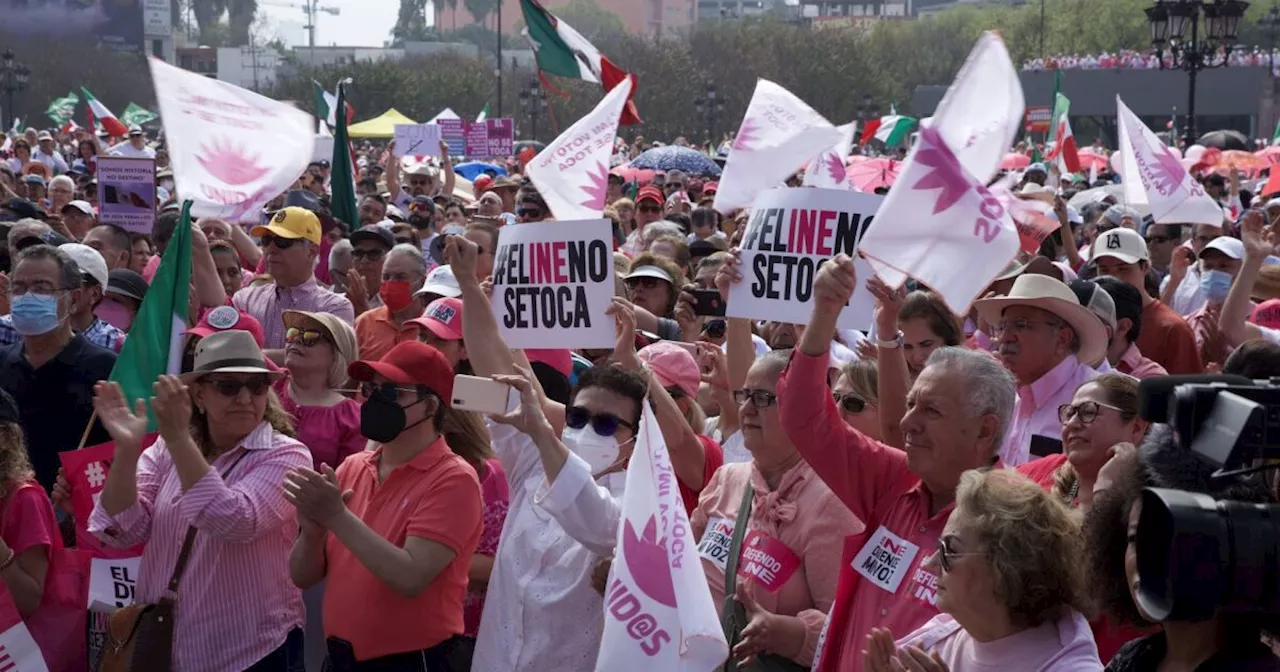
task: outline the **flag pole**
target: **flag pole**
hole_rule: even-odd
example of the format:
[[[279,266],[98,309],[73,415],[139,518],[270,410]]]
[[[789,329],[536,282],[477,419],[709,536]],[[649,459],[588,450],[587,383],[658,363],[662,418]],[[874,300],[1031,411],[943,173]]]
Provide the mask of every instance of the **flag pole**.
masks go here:
[[[76,450],[84,449],[93,426],[97,418],[97,410],[94,409],[83,432],[78,446]]]

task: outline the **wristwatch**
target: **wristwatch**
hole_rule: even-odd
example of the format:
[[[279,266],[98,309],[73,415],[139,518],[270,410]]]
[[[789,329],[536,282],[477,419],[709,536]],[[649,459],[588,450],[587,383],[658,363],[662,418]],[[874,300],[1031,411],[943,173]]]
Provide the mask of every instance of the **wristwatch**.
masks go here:
[[[873,339],[876,346],[883,349],[894,349],[901,348],[904,342],[904,334],[899,330],[895,335],[893,339],[887,340]]]

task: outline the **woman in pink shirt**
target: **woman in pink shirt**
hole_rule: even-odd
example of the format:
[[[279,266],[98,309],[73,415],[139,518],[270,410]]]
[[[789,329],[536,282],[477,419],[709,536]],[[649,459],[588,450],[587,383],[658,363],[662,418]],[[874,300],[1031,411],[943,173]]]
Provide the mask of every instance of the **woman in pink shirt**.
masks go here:
[[[764,653],[779,656],[806,667],[812,664],[820,633],[834,598],[845,537],[862,532],[862,525],[803,460],[779,423],[775,392],[778,379],[786,364],[789,351],[774,351],[754,363],[748,371],[743,388],[734,392],[740,411],[745,448],[752,454],[751,462],[728,464],[715,471],[690,519],[713,598],[718,607],[724,608],[726,564],[737,516],[749,483],[754,492],[748,527],[740,553],[736,598],[745,606],[748,622],[732,655],[741,660]]]
[[[1008,469],[973,470],[963,473],[956,494],[956,507],[925,566],[937,574],[937,604],[940,614],[895,642],[896,633],[873,627],[862,655],[865,672],[908,670],[963,672],[1001,669],[1025,672],[1094,672],[1102,669],[1090,628],[1081,611],[1088,603],[1082,562],[1084,551],[1079,528],[1066,507],[1030,480]]]
[[[319,470],[322,463],[336,469],[349,455],[365,450],[367,440],[360,434],[360,404],[338,392],[347,380],[347,366],[357,359],[356,338],[353,328],[332,314],[287,310],[281,315],[286,328],[285,368],[289,375],[273,384],[284,410],[294,418],[298,438],[311,452],[315,469]]]
[[[152,403],[161,437],[144,451],[141,441],[149,426],[141,399],[132,410],[118,384],[100,382],[95,389],[94,410],[115,441],[114,458],[104,487],[89,520],[89,531],[109,546],[130,546],[146,542],[135,597],[141,603],[154,603],[164,596],[186,538],[193,542],[179,587],[172,650],[173,669],[185,672],[244,670],[251,672],[292,672],[302,664],[304,604],[288,573],[288,558],[299,529],[295,509],[286,501],[282,485],[286,472],[313,464],[305,445],[291,438],[291,425],[269,385],[279,373],[268,369],[262,352],[248,332],[228,329],[199,340],[192,371],[181,378],[163,375],[156,384]]]

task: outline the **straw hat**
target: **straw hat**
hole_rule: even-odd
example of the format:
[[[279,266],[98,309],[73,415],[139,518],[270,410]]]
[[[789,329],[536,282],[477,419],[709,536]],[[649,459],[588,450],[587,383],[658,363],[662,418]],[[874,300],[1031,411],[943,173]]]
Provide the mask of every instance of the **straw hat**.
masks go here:
[[[1007,296],[977,300],[974,305],[981,319],[993,325],[1001,321],[1003,311],[1008,307],[1016,305],[1026,305],[1050,312],[1067,322],[1073,329],[1080,342],[1080,350],[1076,358],[1083,363],[1100,361],[1107,351],[1108,340],[1104,326],[1098,316],[1081,304],[1073,291],[1065,284],[1048,276],[1028,273],[1018,276]]]
[[[261,374],[277,377],[284,374],[279,371],[274,371],[268,368],[265,357],[250,333],[239,330],[228,330],[211,334],[201,339],[197,344],[192,371],[181,375],[184,382],[192,382],[212,373],[244,373]]]

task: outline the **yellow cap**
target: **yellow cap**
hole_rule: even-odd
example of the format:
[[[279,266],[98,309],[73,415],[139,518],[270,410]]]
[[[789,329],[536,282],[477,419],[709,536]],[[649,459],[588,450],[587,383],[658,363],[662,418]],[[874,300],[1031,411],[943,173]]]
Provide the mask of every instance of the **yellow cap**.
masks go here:
[[[256,226],[251,231],[251,235],[256,236],[271,235],[283,238],[294,239],[304,239],[318,245],[321,240],[321,226],[318,217],[312,212],[300,207],[286,207],[276,212],[269,223],[263,226]]]

